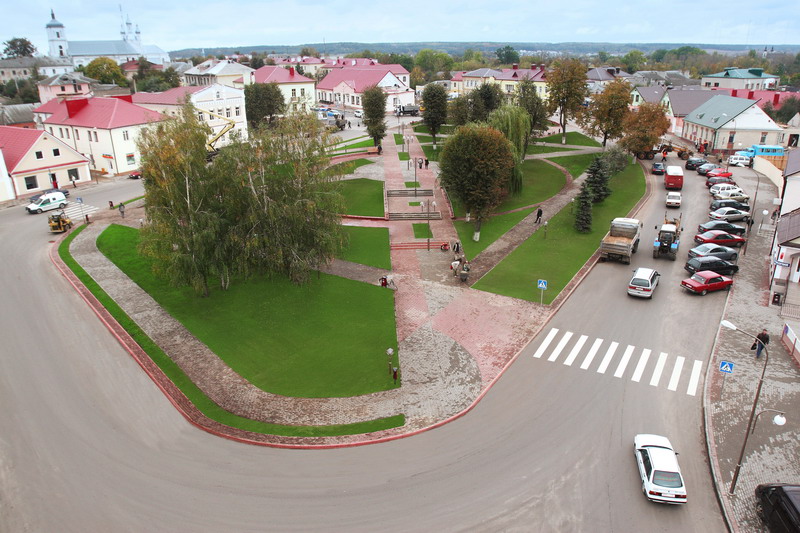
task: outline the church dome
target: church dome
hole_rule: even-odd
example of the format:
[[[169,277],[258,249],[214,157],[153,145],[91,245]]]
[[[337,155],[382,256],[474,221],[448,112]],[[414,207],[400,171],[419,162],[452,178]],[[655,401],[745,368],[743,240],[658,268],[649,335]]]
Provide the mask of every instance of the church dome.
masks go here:
[[[55,19],[54,13],[51,9],[51,20],[47,23],[46,28],[62,28],[64,27],[62,23],[61,23]]]

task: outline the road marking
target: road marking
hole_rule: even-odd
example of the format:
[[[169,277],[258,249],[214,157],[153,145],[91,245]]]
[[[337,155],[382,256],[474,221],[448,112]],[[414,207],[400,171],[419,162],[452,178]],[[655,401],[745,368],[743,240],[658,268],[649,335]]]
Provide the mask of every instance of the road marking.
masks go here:
[[[628,363],[635,348],[631,345],[628,345],[618,366],[613,376],[619,378],[623,375]]]
[[[667,358],[667,353],[661,352],[652,376],[650,383],[651,386],[658,386]]]
[[[581,369],[585,370],[589,367],[595,356],[599,348],[603,341],[603,339],[596,339],[580,367]]]
[[[688,387],[687,388],[687,394],[695,396],[701,373],[702,365],[702,361],[695,360],[693,366]]]
[[[681,356],[678,356],[668,385],[668,389],[672,391],[676,391],[682,370],[685,358]]]
[[[587,335],[581,335],[576,344],[573,348],[566,360],[564,361],[564,365],[571,366],[584,344],[588,337]]]
[[[562,338],[548,359],[551,362],[556,360],[560,354],[563,349],[571,338],[574,333],[567,331]]]
[[[543,354],[546,350],[552,340],[559,331],[557,328],[552,328],[548,334],[543,342],[534,354],[533,358],[541,358]]]
[[[635,382],[639,382],[643,373],[650,356],[651,350],[649,349],[643,349],[642,353],[640,357],[631,380]]]
[[[600,365],[597,370],[598,373],[604,374],[619,344],[616,342],[612,342],[607,351]]]

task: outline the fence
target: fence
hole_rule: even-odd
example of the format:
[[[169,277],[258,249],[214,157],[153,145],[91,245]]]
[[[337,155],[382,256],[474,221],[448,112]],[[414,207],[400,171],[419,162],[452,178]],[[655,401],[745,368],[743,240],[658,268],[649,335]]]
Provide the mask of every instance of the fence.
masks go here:
[[[800,346],[797,345],[800,341],[794,331],[788,324],[784,323],[783,330],[781,336],[781,341],[784,346],[796,364],[800,366]]]

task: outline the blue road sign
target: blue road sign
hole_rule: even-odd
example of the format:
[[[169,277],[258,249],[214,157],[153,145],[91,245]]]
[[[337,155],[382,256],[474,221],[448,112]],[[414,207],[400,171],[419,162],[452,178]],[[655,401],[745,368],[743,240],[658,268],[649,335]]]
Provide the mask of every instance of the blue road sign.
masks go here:
[[[734,363],[726,361],[722,360],[724,361],[720,361],[719,370],[721,372],[725,373],[730,374],[733,372],[734,368]]]
[[[537,284],[537,288],[539,289],[546,290],[547,288],[547,280],[541,279],[539,279]]]
[[[81,197],[77,197],[76,200],[76,202],[82,204],[83,202],[83,198]]]

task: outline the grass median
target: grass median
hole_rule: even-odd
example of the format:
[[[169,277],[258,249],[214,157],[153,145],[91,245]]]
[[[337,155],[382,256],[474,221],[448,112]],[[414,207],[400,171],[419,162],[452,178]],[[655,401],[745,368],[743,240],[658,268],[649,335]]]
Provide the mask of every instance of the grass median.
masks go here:
[[[383,182],[364,178],[344,180],[339,182],[340,190],[345,202],[345,214],[359,216],[384,217]]]
[[[592,138],[591,138],[579,132],[573,131],[566,132],[566,145],[573,145],[595,147],[600,147],[603,145]],[[557,143],[561,143],[562,139],[562,134],[560,133],[536,139],[537,142]]]

